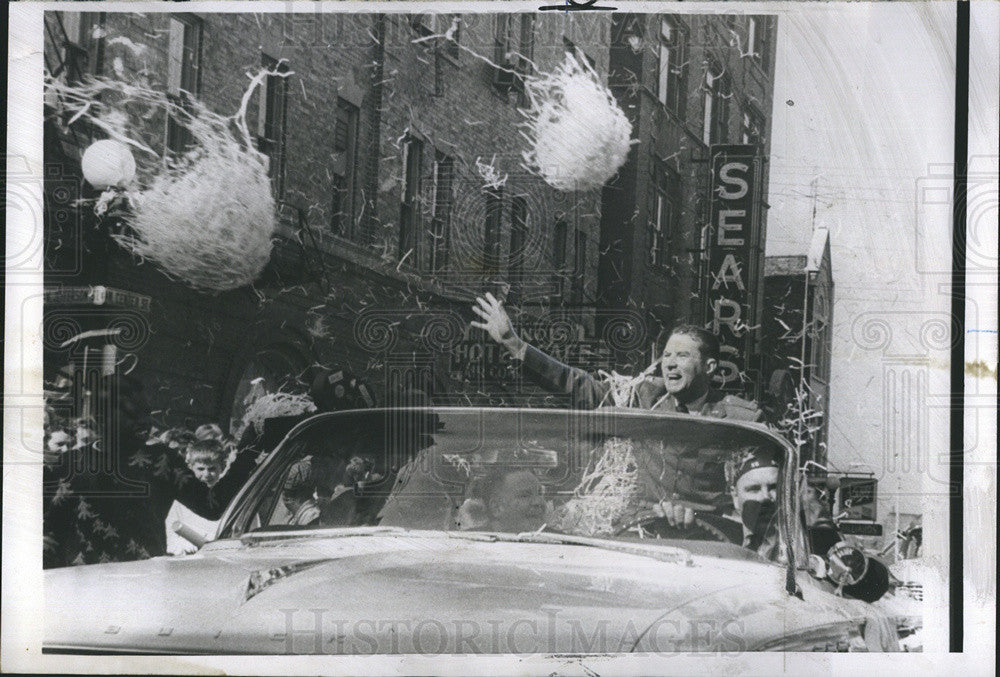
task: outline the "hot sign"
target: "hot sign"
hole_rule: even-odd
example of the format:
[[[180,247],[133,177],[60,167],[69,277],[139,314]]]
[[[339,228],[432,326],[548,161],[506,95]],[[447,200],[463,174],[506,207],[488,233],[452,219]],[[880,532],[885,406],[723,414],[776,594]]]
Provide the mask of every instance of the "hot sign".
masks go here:
[[[707,244],[708,276],[706,288],[707,313],[711,330],[719,337],[722,353],[715,379],[717,387],[732,391],[745,391],[746,387],[739,375],[747,372],[748,359],[753,350],[751,327],[755,327],[762,241],[760,225],[760,198],[761,159],[754,145],[712,146],[711,205]]]

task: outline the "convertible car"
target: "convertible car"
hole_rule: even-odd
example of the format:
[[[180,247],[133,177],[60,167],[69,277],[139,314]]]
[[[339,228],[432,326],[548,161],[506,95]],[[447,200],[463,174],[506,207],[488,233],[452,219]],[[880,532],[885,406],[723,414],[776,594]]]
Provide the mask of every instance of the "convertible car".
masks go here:
[[[838,594],[838,582],[815,568],[796,506],[794,449],[760,425],[616,408],[585,411],[521,409],[430,408],[368,410],[316,415],[298,424],[266,459],[223,514],[214,538],[189,555],[48,570],[45,574],[45,651],[66,653],[215,654],[568,654],[626,652],[735,654],[747,651],[840,651],[895,650],[898,642],[893,624],[873,605]],[[780,505],[773,527],[780,546],[775,562],[766,560],[734,538],[722,462],[733,449],[767,446],[787,458],[780,482]],[[693,525],[673,527],[652,508],[659,500],[681,497],[700,507]]]

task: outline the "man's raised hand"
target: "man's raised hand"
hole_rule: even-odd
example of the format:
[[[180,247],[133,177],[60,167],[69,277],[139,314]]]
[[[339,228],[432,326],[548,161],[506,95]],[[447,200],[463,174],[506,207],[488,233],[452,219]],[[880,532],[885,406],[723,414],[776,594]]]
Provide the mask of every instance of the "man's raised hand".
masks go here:
[[[487,292],[485,297],[477,297],[476,304],[472,306],[473,312],[483,319],[483,322],[472,321],[471,326],[487,331],[494,341],[502,343],[509,339],[514,333],[509,317],[503,307],[502,303],[495,298],[491,293]]]
[[[515,355],[521,353],[523,343],[514,330],[509,317],[500,301],[494,297],[491,293],[487,292],[484,297],[477,297],[472,309],[483,321],[472,321],[470,326],[485,330],[493,340],[504,345]]]

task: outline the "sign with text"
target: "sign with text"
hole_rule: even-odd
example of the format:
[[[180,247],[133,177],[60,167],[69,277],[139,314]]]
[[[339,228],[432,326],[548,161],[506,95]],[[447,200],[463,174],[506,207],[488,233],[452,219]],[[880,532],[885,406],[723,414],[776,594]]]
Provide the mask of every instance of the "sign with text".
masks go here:
[[[841,534],[848,535],[878,537],[883,536],[883,525],[871,522],[854,522],[842,521],[837,524]]]
[[[731,392],[746,392],[750,358],[754,348],[751,334],[756,324],[757,300],[761,274],[760,255],[763,244],[760,223],[760,207],[761,158],[755,145],[725,145],[712,147],[710,196],[711,204],[706,251],[708,268],[703,285],[709,329],[719,337],[722,355],[714,378],[716,387]]]
[[[841,519],[854,520],[874,521],[877,517],[877,488],[878,480],[872,477],[841,477],[837,498],[837,508],[838,516],[842,515]]]
[[[607,345],[593,336],[582,323],[562,322],[556,327],[551,323],[522,324],[517,330],[522,339],[563,363],[590,370],[606,366],[611,358],[611,353]],[[456,380],[487,383],[510,380],[511,376],[511,358],[504,347],[491,341],[476,329],[470,331],[467,327],[462,339],[449,352],[451,360],[450,377]]]

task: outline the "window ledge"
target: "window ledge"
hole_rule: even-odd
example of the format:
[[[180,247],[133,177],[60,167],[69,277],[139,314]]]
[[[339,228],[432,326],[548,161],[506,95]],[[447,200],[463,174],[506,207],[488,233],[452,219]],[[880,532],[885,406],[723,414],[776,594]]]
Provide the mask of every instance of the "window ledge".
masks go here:
[[[398,261],[394,263],[386,263],[381,257],[374,254],[368,248],[342,236],[314,231],[317,236],[315,247],[308,239],[300,236],[297,226],[281,219],[275,235],[304,247],[308,247],[317,251],[325,257],[341,260],[387,278],[404,283],[422,291],[428,292],[455,301],[463,301],[462,297],[453,292],[449,292],[441,285],[427,279],[427,275],[407,263],[399,266]]]

